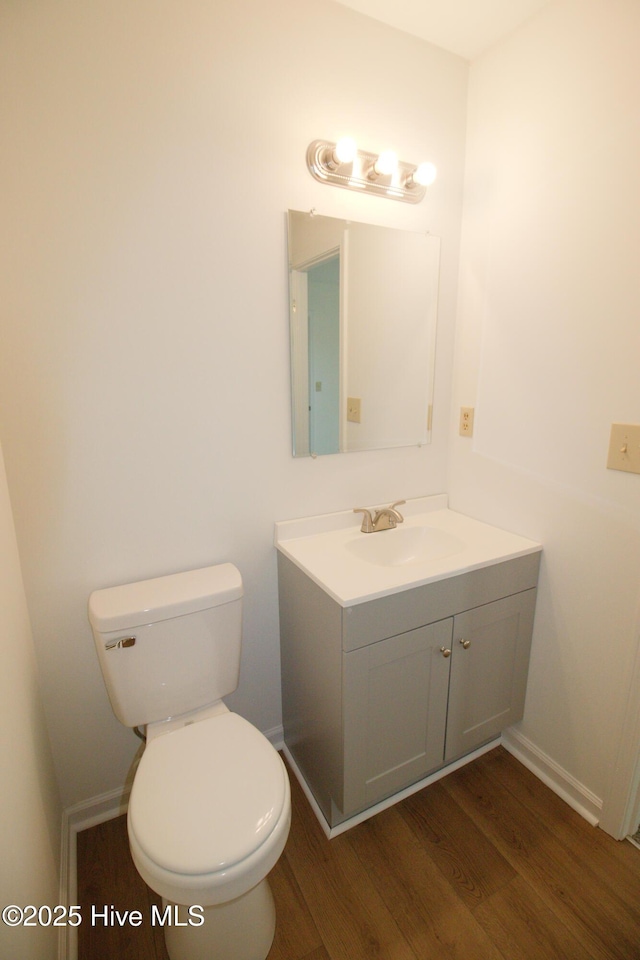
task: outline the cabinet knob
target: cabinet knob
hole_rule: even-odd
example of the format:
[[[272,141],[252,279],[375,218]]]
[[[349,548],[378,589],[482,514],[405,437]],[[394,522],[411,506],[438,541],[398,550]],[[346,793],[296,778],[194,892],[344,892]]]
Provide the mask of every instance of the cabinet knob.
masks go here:
[[[471,641],[467,639],[462,639],[462,637],[459,641],[459,642],[463,647],[464,649],[468,649],[471,643]]]
[[[452,650],[443,646],[440,649],[440,651],[445,658],[450,657],[452,652]]]

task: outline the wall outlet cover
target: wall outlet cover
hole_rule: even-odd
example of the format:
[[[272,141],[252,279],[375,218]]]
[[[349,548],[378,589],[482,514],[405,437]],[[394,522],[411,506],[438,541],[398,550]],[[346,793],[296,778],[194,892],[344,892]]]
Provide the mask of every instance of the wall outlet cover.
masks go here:
[[[470,437],[473,435],[474,416],[474,407],[460,407],[459,433],[461,436]]]

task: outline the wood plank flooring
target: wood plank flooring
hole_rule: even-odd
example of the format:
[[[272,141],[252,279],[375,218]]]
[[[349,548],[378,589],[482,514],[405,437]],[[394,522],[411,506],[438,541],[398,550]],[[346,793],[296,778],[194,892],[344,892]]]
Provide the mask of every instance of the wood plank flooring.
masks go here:
[[[270,875],[277,911],[276,938],[267,960],[640,960],[640,851],[627,841],[617,842],[586,822],[500,747],[332,841],[327,840],[292,775],[293,814],[291,832],[284,854]],[[84,920],[79,929],[79,960],[168,960],[161,928],[150,926],[151,905],[161,901],[140,879],[130,859],[124,816],[78,834],[78,890]],[[120,911],[138,909],[145,920],[141,927],[90,924],[91,908],[107,904]]]

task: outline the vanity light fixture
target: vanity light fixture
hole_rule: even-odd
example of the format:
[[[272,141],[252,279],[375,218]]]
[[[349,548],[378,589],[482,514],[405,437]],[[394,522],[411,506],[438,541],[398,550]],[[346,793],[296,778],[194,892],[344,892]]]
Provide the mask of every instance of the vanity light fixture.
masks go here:
[[[387,176],[392,177],[398,169],[398,159],[396,153],[390,150],[380,153],[368,173],[369,180],[376,180],[380,177]]]
[[[412,203],[420,202],[425,195],[427,187],[433,183],[437,174],[436,167],[428,161],[417,166],[399,160],[393,151],[384,151],[379,154],[373,154],[358,149],[354,139],[344,138],[335,143],[322,140],[313,141],[307,149],[307,163],[312,176],[321,182],[372,193],[380,196]]]
[[[357,153],[357,146],[355,140],[346,136],[340,140],[334,145],[329,145],[323,155],[323,161],[326,165],[328,169],[335,170],[341,165],[348,164],[352,164]]]

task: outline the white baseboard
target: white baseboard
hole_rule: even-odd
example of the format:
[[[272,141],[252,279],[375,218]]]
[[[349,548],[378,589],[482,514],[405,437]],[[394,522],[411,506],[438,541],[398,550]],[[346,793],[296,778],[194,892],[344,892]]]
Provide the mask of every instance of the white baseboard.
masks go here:
[[[502,732],[501,738],[490,743],[357,815],[331,828],[285,744],[284,753],[324,832],[330,839],[443,777],[480,756],[500,743],[539,779],[594,827],[599,823],[602,801],[514,728]]]
[[[603,801],[594,794],[527,738],[514,728],[510,728],[502,733],[502,745],[536,776],[593,826],[597,826],[600,820]]]
[[[69,906],[76,904],[77,900],[77,834],[81,831],[114,818],[126,812],[128,800],[128,790],[117,789],[74,805],[63,811],[60,889],[60,903]],[[58,946],[58,960],[77,960],[77,927],[66,926],[60,928],[60,936]]]
[[[286,745],[284,745],[283,751],[326,836],[332,839],[410,796],[493,749],[501,743],[498,738],[403,789],[380,802],[341,822],[334,827],[330,826]]]
[[[281,724],[275,727],[274,727],[267,731],[263,731],[263,735],[268,739],[277,751],[281,751],[284,746],[284,734],[283,727]]]

